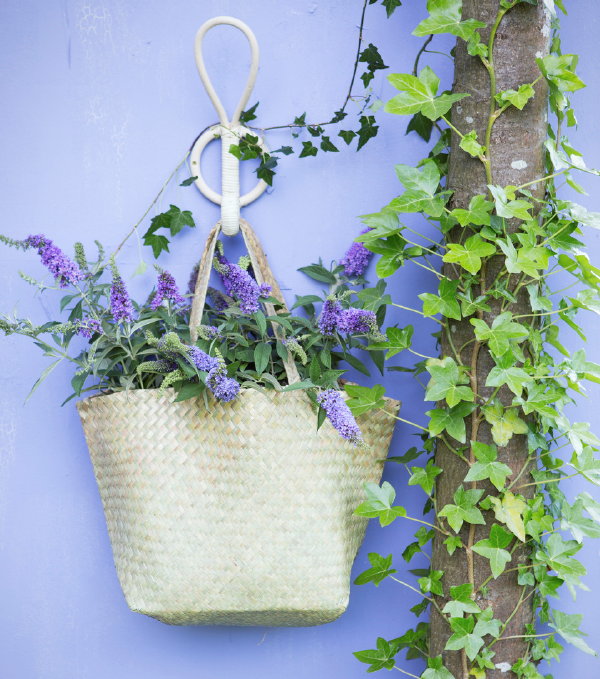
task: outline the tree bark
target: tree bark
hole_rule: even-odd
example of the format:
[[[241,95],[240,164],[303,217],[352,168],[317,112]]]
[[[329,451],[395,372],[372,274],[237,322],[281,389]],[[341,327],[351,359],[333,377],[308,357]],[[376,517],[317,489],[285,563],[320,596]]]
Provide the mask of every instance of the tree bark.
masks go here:
[[[547,108],[547,88],[544,80],[535,85],[535,96],[522,111],[510,106],[496,121],[492,131],[489,151],[493,183],[501,186],[518,185],[544,177],[544,142],[546,138]],[[497,32],[493,57],[496,74],[496,91],[518,88],[521,84],[534,82],[540,74],[535,59],[549,53],[550,18],[539,1],[538,6],[522,4],[510,10],[501,21]],[[464,133],[474,129],[483,144],[491,103],[490,77],[479,59],[468,55],[465,42],[458,39],[455,54],[454,92],[471,94],[453,106],[452,123]],[[475,589],[490,575],[489,561],[468,550],[473,543],[488,536],[495,517],[492,512],[484,512],[487,526],[463,526],[460,536],[467,549],[457,549],[451,557],[443,543],[444,536],[437,533],[433,544],[432,569],[444,571],[444,597],[437,597],[440,610],[448,599],[451,586],[474,581]],[[522,635],[533,618],[532,596],[519,601],[524,589],[517,582],[517,571],[511,571],[489,582],[487,591],[477,593],[475,600],[482,609],[492,606],[495,618],[505,621],[512,615],[503,636]],[[485,170],[482,163],[461,150],[458,137],[454,132],[451,147],[448,184],[453,193],[451,207],[466,208],[474,194],[487,194]],[[454,346],[458,349],[468,343],[461,353],[462,363],[471,370],[471,388],[486,399],[493,390],[485,387],[486,377],[495,364],[486,347],[474,341],[473,327],[468,318],[460,321],[447,319]],[[458,486],[484,488],[484,496],[498,493],[489,482],[468,483],[463,480],[469,468],[439,439],[434,463],[444,471],[437,479],[436,500],[438,509],[451,502]],[[443,655],[444,665],[459,679],[469,679],[470,664],[461,651],[443,651],[451,632],[447,620],[432,607],[430,634],[430,655]],[[487,670],[487,679],[509,679],[516,676],[506,668],[526,654],[527,644],[520,638],[500,641],[494,645],[496,669]],[[474,18],[487,23],[487,29],[481,29],[482,40],[486,43],[499,7],[499,0],[463,0],[463,19]],[[527,436],[515,434],[506,447],[498,448],[498,458],[514,471],[508,482],[520,472],[528,457]],[[477,423],[476,415],[467,419],[467,443],[473,439],[488,444],[494,443],[486,420]],[[489,260],[481,278],[481,286],[487,289],[504,267],[504,257],[494,256]],[[510,310],[516,315],[531,312],[527,293],[518,295]],[[487,300],[492,310],[480,315],[489,325],[500,312],[500,301]],[[528,560],[527,550],[521,546],[515,553],[508,569]],[[448,234],[448,242],[463,242],[467,235],[465,229],[457,227]],[[505,405],[512,403],[512,394],[505,385],[496,396]],[[453,356],[448,337],[444,335],[441,344],[442,356]],[[543,196],[544,186],[542,182],[529,188],[536,197]],[[443,273],[452,278],[457,278],[457,269],[447,264]],[[519,485],[531,479],[526,471],[519,477]],[[509,276],[509,287],[515,288],[517,276]],[[527,497],[531,487],[519,491]]]

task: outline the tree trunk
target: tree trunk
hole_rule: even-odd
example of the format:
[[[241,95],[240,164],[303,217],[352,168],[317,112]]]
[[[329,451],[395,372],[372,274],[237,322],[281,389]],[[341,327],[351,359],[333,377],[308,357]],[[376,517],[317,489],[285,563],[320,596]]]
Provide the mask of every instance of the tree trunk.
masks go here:
[[[500,116],[493,127],[489,151],[493,183],[501,186],[520,185],[544,176],[544,142],[546,138],[547,106],[546,82],[542,80],[535,85],[536,96],[520,111],[512,106]],[[522,83],[532,83],[540,74],[535,59],[548,53],[550,21],[541,1],[537,6],[522,4],[509,11],[502,20],[497,31],[493,59],[497,78],[496,91],[518,88]],[[464,133],[474,129],[483,144],[491,103],[491,86],[489,74],[478,58],[468,55],[464,41],[458,40],[456,45],[454,91],[472,95],[455,104],[452,114],[452,123]],[[458,549],[450,556],[440,534],[436,535],[433,546],[432,569],[444,571],[444,594],[449,597],[450,586],[473,582],[476,589],[490,574],[489,561],[469,550],[473,543],[488,537],[495,515],[485,511],[487,526],[464,525],[459,536],[467,549]],[[503,636],[522,635],[533,617],[532,596],[520,603],[523,588],[518,585],[516,570],[491,580],[486,591],[477,593],[475,599],[481,608],[492,607],[495,618],[505,621],[512,615]],[[482,163],[461,150],[458,136],[453,133],[449,169],[449,187],[453,192],[452,207],[466,208],[474,195],[487,193],[486,176]],[[493,389],[484,387],[489,371],[495,364],[486,347],[474,341],[473,328],[468,318],[460,321],[447,319],[455,348],[468,344],[461,354],[462,363],[470,369],[472,390],[487,399]],[[468,467],[440,441],[436,451],[436,465],[444,470],[437,480],[436,499],[438,509],[453,501],[454,492],[459,486],[484,488],[484,495],[498,493],[489,482],[464,483]],[[470,664],[462,651],[443,651],[451,632],[447,620],[432,607],[430,635],[430,652],[432,656],[443,655],[444,665],[459,679],[469,679]],[[516,676],[507,669],[518,659],[526,654],[527,644],[521,639],[502,640],[493,646],[496,669],[487,670],[487,679],[508,679]],[[486,22],[487,29],[481,29],[482,41],[486,42],[499,7],[499,0],[463,0],[463,19],[473,18]],[[498,448],[498,459],[511,467],[514,477],[527,461],[528,451],[526,435],[514,435],[506,447]],[[493,444],[489,426],[484,419],[479,423],[476,410],[467,420],[467,441],[475,440]],[[504,258],[496,255],[488,263],[481,276],[481,284],[487,288],[504,266]],[[511,308],[514,315],[530,312],[528,295],[520,293]],[[492,310],[480,315],[489,325],[500,312],[499,301],[487,300]],[[528,552],[522,547],[516,550],[507,570],[528,559]],[[448,234],[448,241],[456,242],[465,240],[465,229],[458,227]],[[504,406],[512,402],[512,394],[505,385],[497,394]],[[444,335],[441,346],[443,356],[453,356],[448,338]],[[457,278],[457,269],[447,264],[443,273],[452,278]],[[544,195],[542,182],[529,188],[536,196]],[[528,482],[529,473],[520,475],[519,484]],[[511,276],[508,284],[514,289],[517,276]],[[440,596],[437,601],[441,610],[446,600]],[[523,489],[525,497],[533,487]]]

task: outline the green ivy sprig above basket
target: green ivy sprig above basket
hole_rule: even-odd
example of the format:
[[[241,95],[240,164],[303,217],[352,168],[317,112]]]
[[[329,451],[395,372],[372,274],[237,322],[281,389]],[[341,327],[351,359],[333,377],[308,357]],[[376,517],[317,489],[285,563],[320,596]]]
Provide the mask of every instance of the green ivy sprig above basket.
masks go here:
[[[207,389],[216,399],[227,402],[237,397],[240,388],[282,391],[305,389],[315,405],[319,427],[327,416],[343,437],[359,443],[361,435],[341,391],[344,362],[367,376],[370,369],[354,353],[363,350],[368,360],[383,371],[383,352],[366,351],[372,343],[386,339],[378,330],[385,317],[384,283],[369,289],[363,275],[371,255],[362,244],[353,243],[343,258],[327,267],[320,262],[301,268],[306,275],[329,286],[323,294],[298,296],[290,311],[271,293],[270,286],[257,284],[247,255],[235,263],[228,261],[220,241],[214,261],[215,277],[220,278],[223,289],[210,288],[196,343],[190,342],[190,309],[198,271],[193,270],[186,295],[181,293],[172,275],[157,266],[157,285],[143,302],[132,300],[113,256],[107,256],[99,242],[97,258],[89,260],[81,243],[75,244],[72,260],[47,237],[33,234],[21,242],[0,235],[5,245],[24,250],[35,250],[54,279],[53,285],[22,274],[23,278],[42,292],[66,290],[56,311],[66,317],[38,325],[28,319],[0,316],[0,331],[27,336],[52,360],[33,387],[32,394],[57,366],[68,360],[75,368],[71,394],[64,402],[89,392],[109,393],[131,389],[174,388],[176,401],[207,395]],[[173,206],[153,219],[145,242],[156,252],[168,249],[168,237],[156,236],[159,227],[166,227],[173,236],[185,226],[195,226],[191,214]],[[351,406],[361,413],[361,387],[347,385]],[[301,380],[289,384],[284,362],[294,361]],[[265,303],[276,311],[269,316]]]

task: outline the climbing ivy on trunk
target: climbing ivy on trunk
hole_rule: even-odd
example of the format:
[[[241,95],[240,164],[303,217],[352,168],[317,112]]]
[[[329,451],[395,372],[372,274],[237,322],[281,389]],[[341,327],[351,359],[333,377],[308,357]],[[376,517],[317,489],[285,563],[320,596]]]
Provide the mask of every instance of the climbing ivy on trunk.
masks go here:
[[[592,654],[580,629],[581,617],[551,609],[550,602],[564,584],[574,595],[586,570],[575,557],[586,537],[600,537],[600,506],[587,491],[568,499],[560,482],[574,475],[597,486],[600,480],[599,442],[587,423],[571,422],[564,411],[585,389],[585,381],[600,382],[600,366],[587,360],[583,348],[569,352],[560,341],[561,327],[569,326],[586,342],[575,317],[582,311],[600,312],[600,270],[590,262],[581,239],[585,228],[600,228],[600,215],[558,196],[555,181],[559,177],[578,190],[575,172],[591,172],[565,135],[576,123],[570,96],[584,85],[576,74],[577,56],[562,54],[557,14],[563,2],[542,0],[428,0],[428,15],[413,31],[428,43],[440,33],[456,36],[454,90],[441,92],[439,79],[429,66],[420,67],[420,52],[413,72],[389,75],[389,80],[400,92],[384,106],[388,113],[411,116],[409,126],[426,140],[437,129],[435,146],[417,166],[395,166],[404,191],[383,209],[364,218],[369,230],[360,237],[368,249],[381,255],[376,271],[384,278],[410,262],[428,269],[439,281],[438,294],[423,293],[413,309],[388,302],[436,321],[441,357],[422,356],[411,326],[387,329],[387,341],[371,345],[374,350],[386,349],[390,363],[403,350],[415,352],[423,359],[410,370],[428,377],[424,400],[432,402],[427,428],[419,427],[424,445],[394,459],[410,469],[409,485],[419,485],[426,492],[425,516],[403,558],[408,562],[432,540],[431,566],[412,585],[395,578],[394,557],[369,554],[372,567],[358,577],[357,584],[393,579],[422,595],[422,602],[412,609],[418,615],[430,607],[430,623],[422,622],[396,639],[377,639],[376,648],[354,654],[373,671],[394,668],[408,676],[418,676],[400,666],[399,652],[428,662],[421,679],[539,678],[538,661],[558,658],[564,641]],[[404,508],[394,505],[395,491],[388,483],[368,489],[368,499],[356,513],[379,518],[383,526],[406,517]],[[439,228],[440,239],[431,239],[401,221],[404,213],[420,213]],[[553,282],[566,276],[571,280],[562,290]],[[421,466],[412,466],[421,454],[428,458]]]

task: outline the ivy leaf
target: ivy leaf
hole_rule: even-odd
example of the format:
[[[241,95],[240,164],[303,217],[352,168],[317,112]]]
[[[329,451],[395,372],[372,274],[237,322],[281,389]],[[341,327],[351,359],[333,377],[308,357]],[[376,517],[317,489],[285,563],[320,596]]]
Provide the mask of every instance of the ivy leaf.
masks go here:
[[[464,613],[480,613],[482,609],[472,600],[473,585],[469,583],[450,587],[451,600],[447,602],[441,612],[449,614],[451,618],[458,617],[462,617]]]
[[[164,229],[168,230],[171,236],[176,236],[185,226],[194,227],[196,226],[190,211],[183,211],[176,206],[171,204],[168,211],[158,214],[151,220],[151,224],[144,236],[144,244],[151,247],[156,259],[164,251],[168,251],[169,240],[163,235],[157,235],[158,229]]]
[[[386,557],[383,557],[377,553],[369,553],[368,558],[372,566],[371,568],[363,572],[354,580],[354,584],[359,585],[365,584],[372,582],[377,586],[387,577],[398,571],[391,568],[392,560],[392,556],[391,554]]]
[[[434,487],[436,477],[442,473],[442,469],[434,465],[433,460],[429,459],[425,468],[421,467],[411,467],[412,474],[408,482],[408,485],[417,485],[421,486],[427,495],[430,495]]]
[[[389,113],[394,113],[404,115],[410,115],[420,112],[426,117],[433,121],[448,112],[454,103],[470,95],[466,94],[443,94],[436,97],[440,81],[431,68],[426,66],[417,77],[409,74],[391,74],[388,78],[389,82],[401,92],[385,104],[384,110]]]
[[[412,34],[420,37],[432,34],[449,33],[459,37],[466,41],[470,38],[477,29],[485,27],[486,23],[473,19],[469,19],[461,22],[462,8],[462,0],[428,0],[427,7],[430,16],[420,22]]]
[[[487,422],[492,425],[491,431],[494,442],[501,447],[506,446],[514,434],[527,434],[529,430],[526,422],[519,417],[515,408],[504,409],[499,401],[495,401],[492,405],[483,408],[484,415]]]
[[[433,316],[440,313],[447,317],[457,320],[461,320],[461,310],[460,305],[457,299],[457,290],[460,283],[458,280],[441,279],[439,287],[439,296],[429,293],[422,293],[417,296],[423,301],[423,312],[425,316]]]
[[[490,349],[494,356],[502,356],[509,350],[511,341],[515,341],[519,343],[529,336],[529,332],[526,327],[513,321],[513,317],[511,311],[506,311],[495,318],[490,328],[485,321],[478,319],[470,319],[470,323],[474,326],[476,338],[480,341],[487,341]]]
[[[381,527],[391,524],[398,517],[402,517],[406,516],[406,510],[400,506],[392,506],[396,493],[393,487],[387,482],[383,482],[380,488],[376,483],[367,483],[364,488],[368,499],[360,505],[354,512],[354,515],[370,518],[379,518]]]
[[[394,657],[398,652],[399,648],[397,644],[393,642],[389,642],[379,636],[376,643],[377,648],[352,653],[359,661],[370,665],[367,672],[374,672],[383,669],[393,669],[395,662]]]
[[[242,112],[239,117],[240,123],[245,124],[255,119],[256,119],[256,110],[259,104],[258,100],[254,105],[245,111]]]
[[[395,166],[396,173],[407,192],[390,202],[389,207],[396,212],[425,212],[434,217],[438,217],[442,214],[446,200],[436,194],[441,176],[436,164],[431,159],[422,164],[424,170],[420,171],[416,168],[401,164]]]
[[[389,18],[394,12],[402,4],[401,0],[382,0],[382,4],[386,10],[387,18]]]
[[[414,130],[424,141],[429,142],[433,128],[433,122],[420,113],[416,113],[410,120],[406,130],[406,134]]]
[[[477,134],[474,130],[463,136],[460,140],[459,146],[472,157],[478,157],[482,156],[485,152],[485,146],[481,145],[477,140]]]
[[[455,493],[453,499],[455,504],[446,504],[438,513],[439,516],[446,517],[451,527],[457,534],[465,521],[472,524],[483,525],[486,523],[480,510],[475,506],[480,499],[483,493],[483,489],[473,489],[465,490],[463,486],[460,486]]]
[[[515,496],[512,492],[508,491],[504,495],[502,499],[491,496],[485,499],[490,504],[494,511],[496,519],[507,526],[510,531],[521,541],[525,543],[525,528],[523,519],[523,515],[527,508],[526,502],[519,496]]]
[[[385,406],[386,402],[384,398],[385,388],[381,385],[376,385],[371,388],[363,386],[350,384],[345,384],[345,391],[351,398],[346,401],[353,414],[357,416],[375,409],[380,409]]]
[[[385,64],[376,46],[370,43],[365,49],[361,51],[358,61],[367,64],[368,73],[373,77],[373,73],[377,70],[380,70],[388,68]],[[365,86],[369,83],[367,82]]]
[[[504,106],[506,103],[516,107],[517,109],[522,110],[529,100],[534,97],[535,93],[534,87],[529,82],[521,85],[517,91],[511,89],[499,92],[495,95],[496,100],[500,106]]]
[[[339,130],[338,134],[346,143],[348,146],[352,141],[355,136],[356,136],[356,132],[355,132],[351,130]]]
[[[483,240],[479,234],[475,234],[467,239],[464,244],[454,243],[449,243],[447,252],[443,257],[443,262],[457,263],[471,273],[475,274],[480,270],[482,258],[489,256],[495,253],[496,249],[494,245]]]
[[[600,526],[596,520],[583,516],[583,512],[585,508],[583,500],[580,497],[572,506],[565,502],[562,506],[561,521],[561,528],[564,530],[570,530],[574,538],[577,542],[582,543],[584,536],[596,538],[600,537]]]
[[[505,464],[497,461],[497,451],[496,447],[479,442],[473,442],[472,445],[477,462],[470,469],[464,481],[475,481],[489,479],[492,483],[499,491],[503,489],[505,484],[506,479],[512,472],[511,468]]]
[[[539,274],[539,270],[545,270],[548,266],[550,251],[546,248],[531,246],[532,247],[524,246],[516,250],[509,236],[504,240],[498,240],[497,242],[504,254],[506,267],[509,273],[525,273],[534,278],[538,278]]]
[[[421,679],[455,679],[454,675],[446,668],[444,666],[442,656],[439,656],[427,659],[428,667],[421,676]]]
[[[311,141],[303,141],[302,144],[303,148],[300,154],[299,153],[299,158],[307,157],[312,156],[316,156],[318,152],[318,148],[313,145]]]
[[[445,539],[443,543],[445,545],[450,556],[454,553],[456,549],[462,547],[462,542],[459,536],[455,535],[454,536],[450,536]]]
[[[550,54],[545,57],[536,59],[536,62],[542,73],[551,85],[555,87],[561,92],[572,92],[585,87],[585,83],[574,73],[578,59],[577,55],[570,54],[562,55]]]
[[[455,439],[461,443],[465,443],[466,439],[466,433],[465,418],[476,408],[473,403],[462,402],[452,408],[446,409],[437,409],[431,410],[426,413],[430,418],[428,429],[432,436],[437,436],[445,430]]]
[[[511,554],[505,549],[512,541],[513,535],[498,524],[494,524],[491,528],[490,533],[490,537],[479,541],[473,545],[473,551],[482,556],[489,559],[491,571],[494,578],[498,578],[504,571],[507,563],[511,561]]]
[[[498,387],[506,384],[509,388],[516,396],[520,397],[522,393],[524,385],[532,380],[524,369],[515,366],[515,358],[511,351],[507,351],[506,353],[495,358],[496,365],[490,371],[486,380],[486,386],[491,387]]]
[[[484,195],[476,195],[470,200],[468,209],[455,208],[451,211],[451,215],[456,218],[461,226],[473,225],[490,226],[490,213],[494,206],[492,202],[485,199]]]
[[[528,201],[520,199],[514,200],[510,200],[505,189],[499,186],[488,185],[490,192],[494,198],[496,212],[498,216],[510,219],[515,218],[526,221],[532,218],[529,212],[534,206]]]
[[[485,643],[482,636],[474,633],[475,622],[474,617],[470,616],[465,618],[451,618],[449,621],[453,633],[446,643],[445,650],[460,650],[464,649],[471,662]]]
[[[438,401],[445,398],[447,403],[451,407],[455,406],[462,401],[474,402],[474,395],[470,387],[464,385],[468,382],[468,378],[459,371],[459,367],[451,357],[446,357],[443,359],[429,359],[426,364],[426,369],[430,373],[431,377],[426,390],[425,400],[432,401]]]
[[[368,141],[370,139],[376,136],[378,132],[379,126],[375,125],[375,116],[362,116],[359,118],[360,126],[358,133],[358,140],[357,151],[361,149]]]
[[[195,182],[198,178],[197,176],[192,176],[180,182],[179,186],[184,187],[189,186]]]
[[[386,331],[387,341],[379,342],[369,345],[368,349],[372,349],[376,350],[387,349],[386,360],[390,358],[411,346],[414,329],[412,325],[409,325],[404,328],[387,327]]]
[[[580,584],[579,578],[586,574],[586,568],[578,561],[572,557],[581,549],[582,545],[573,540],[566,541],[557,533],[553,533],[548,539],[544,547],[539,549],[535,554],[535,559],[541,563],[545,564],[548,569],[555,571],[557,575],[569,585],[574,586]]]
[[[437,570],[432,570],[425,576],[418,578],[418,583],[422,593],[426,593],[430,592],[443,597],[443,589],[442,584],[440,581],[443,576],[444,572]]]
[[[321,140],[320,147],[323,151],[328,152],[339,152],[339,150],[331,141],[329,136],[324,135]]]
[[[553,614],[553,620],[548,625],[557,631],[565,640],[586,653],[593,655],[598,655],[581,637],[586,635],[579,630],[583,617],[581,614],[568,614],[554,609]]]

